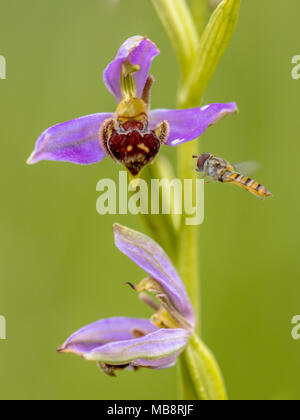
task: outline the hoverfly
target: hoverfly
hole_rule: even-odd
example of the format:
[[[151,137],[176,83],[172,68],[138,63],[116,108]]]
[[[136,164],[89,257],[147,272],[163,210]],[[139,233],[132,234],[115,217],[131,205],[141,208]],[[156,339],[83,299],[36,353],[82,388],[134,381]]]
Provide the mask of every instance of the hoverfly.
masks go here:
[[[244,170],[241,169],[244,167],[252,167],[253,170],[258,165],[254,162],[245,162],[244,164],[234,165],[224,159],[216,157],[208,153],[200,156],[194,156],[197,160],[197,166],[196,170],[204,174],[204,176],[209,177],[213,181],[218,181],[224,183],[232,183],[248,191],[258,198],[263,199],[272,196],[272,193],[263,186],[251,178],[243,175]]]

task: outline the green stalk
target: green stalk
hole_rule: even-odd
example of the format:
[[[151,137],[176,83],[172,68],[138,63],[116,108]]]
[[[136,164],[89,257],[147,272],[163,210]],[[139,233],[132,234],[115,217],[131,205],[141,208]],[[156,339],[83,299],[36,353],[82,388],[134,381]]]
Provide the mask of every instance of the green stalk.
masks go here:
[[[199,243],[198,238],[199,230],[199,226],[189,226],[185,225],[185,219],[189,215],[183,214],[180,231],[179,231],[177,239],[179,251],[178,256],[178,269],[181,277],[184,281],[193,306],[197,317],[198,322],[197,327],[200,333],[200,315],[201,311],[200,304],[200,284],[199,261],[199,256],[198,249]],[[179,147],[177,153],[179,177],[183,182],[186,179],[192,179],[195,186],[195,184],[197,175],[195,170],[194,163],[192,156],[198,154],[198,140],[191,142]]]
[[[198,48],[199,40],[198,33],[191,13],[187,5],[185,0],[151,0],[165,29],[168,34],[181,67],[183,77],[179,93],[186,86],[187,80],[192,70]],[[184,214],[182,217],[181,227],[177,239],[179,249],[178,256],[179,254],[178,268],[181,275],[184,280],[198,319],[200,315],[199,277],[198,266],[198,243],[197,228],[192,226],[184,226],[184,220],[188,216]],[[187,179],[196,179],[196,173],[193,166],[192,156],[197,153],[197,142],[193,143],[188,143],[183,146],[178,148],[178,162],[179,176],[182,180]],[[182,107],[183,104],[179,101],[178,107]]]
[[[178,107],[183,108],[199,107],[204,92],[216,69],[229,43],[237,23],[240,4],[240,0],[223,0],[211,17],[200,39],[198,37],[207,16],[198,17],[201,9],[205,12],[205,0],[194,0],[193,17],[184,0],[151,0],[168,34],[181,66],[183,76],[178,94]],[[187,347],[180,359],[179,371],[180,399],[217,400],[223,400],[227,399],[225,388],[220,369],[213,355],[196,334],[193,334]],[[199,260],[198,234],[199,228],[185,225],[185,218],[189,215],[183,214],[180,228],[177,234],[178,254],[178,270],[185,284],[197,316],[197,328],[199,333],[201,323]],[[193,166],[192,156],[198,154],[198,141],[188,143],[178,148],[178,169],[181,180],[189,179],[196,180],[196,172]]]
[[[179,368],[179,385],[180,399],[186,400],[190,399],[203,400],[226,400],[227,398],[225,387],[221,373],[216,360],[211,352],[198,337],[195,333],[191,339],[190,343],[180,359]],[[187,290],[196,313],[197,323],[197,333],[201,334],[201,313],[200,276],[199,263],[200,259],[199,252],[199,226],[185,226],[184,221],[186,215],[183,215],[181,227],[178,236],[178,246],[179,250],[178,267],[181,278],[184,279]],[[195,183],[197,174],[193,166],[192,155],[198,155],[199,145],[199,140],[194,142],[190,142],[178,148],[177,153],[179,176],[182,180],[187,179],[192,179]],[[199,106],[201,100],[195,102],[193,92],[190,97],[186,97],[185,104],[180,102],[180,89],[179,92],[178,107],[194,107]]]

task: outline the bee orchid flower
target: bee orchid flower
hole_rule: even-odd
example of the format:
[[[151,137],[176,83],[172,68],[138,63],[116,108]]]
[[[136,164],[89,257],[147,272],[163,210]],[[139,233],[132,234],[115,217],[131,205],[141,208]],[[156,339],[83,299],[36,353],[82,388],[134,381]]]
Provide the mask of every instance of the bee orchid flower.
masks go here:
[[[117,101],[117,107],[115,112],[99,113],[82,117],[71,121],[56,125],[43,132],[37,141],[35,148],[27,163],[34,164],[42,160],[61,161],[84,165],[96,163],[102,161],[106,156],[110,156],[115,162],[123,164],[135,177],[148,164],[154,161],[160,149],[161,145],[176,146],[195,139],[202,135],[208,127],[212,125],[226,115],[237,112],[237,107],[235,103],[219,103],[197,108],[181,110],[174,110],[162,109],[150,110],[150,92],[153,82],[153,78],[149,73],[152,60],[158,55],[159,51],[154,43],[145,37],[135,36],[127,40],[120,48],[115,59],[108,65],[104,72],[104,82]]]
[[[130,285],[139,295],[140,299],[151,307],[155,312],[150,321],[146,319],[130,318],[116,318],[104,319],[87,326],[72,335],[58,351],[62,353],[72,353],[79,356],[88,361],[96,362],[101,369],[109,375],[114,376],[117,369],[129,368],[134,370],[140,367],[155,369],[163,369],[175,365],[179,355],[186,347],[195,328],[195,314],[185,288],[180,278],[170,260],[161,247],[149,237],[122,226],[114,224],[115,244],[121,251],[147,273],[148,277],[136,286]]]

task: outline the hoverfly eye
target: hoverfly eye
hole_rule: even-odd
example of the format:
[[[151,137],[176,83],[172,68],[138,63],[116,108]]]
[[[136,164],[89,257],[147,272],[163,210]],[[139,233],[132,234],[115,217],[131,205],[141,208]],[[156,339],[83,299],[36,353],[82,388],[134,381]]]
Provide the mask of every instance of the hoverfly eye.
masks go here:
[[[207,153],[205,154],[204,154],[198,157],[197,165],[198,171],[202,172],[203,170],[204,172],[204,168],[206,163],[210,157],[211,155]]]

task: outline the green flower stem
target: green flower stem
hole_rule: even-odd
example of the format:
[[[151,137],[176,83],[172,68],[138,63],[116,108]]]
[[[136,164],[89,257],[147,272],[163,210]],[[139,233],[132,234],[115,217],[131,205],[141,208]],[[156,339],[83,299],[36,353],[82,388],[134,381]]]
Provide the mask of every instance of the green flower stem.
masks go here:
[[[170,39],[181,66],[183,76],[182,85],[183,86],[192,69],[196,54],[199,42],[198,33],[191,14],[184,0],[152,0],[153,4],[164,27]],[[182,216],[181,228],[178,234],[177,242],[179,247],[178,254],[179,258],[178,263],[179,272],[184,281],[199,321],[200,313],[199,279],[198,264],[198,241],[197,228],[192,226],[185,226],[184,222],[186,215]],[[188,143],[178,149],[178,162],[179,176],[182,180],[187,179],[196,178],[196,174],[194,170],[191,166],[192,159],[191,158],[193,154],[197,154],[197,143]]]
[[[180,231],[179,231],[177,240],[179,249],[178,258],[178,269],[182,279],[184,279],[185,284],[196,314],[198,322],[197,327],[200,333],[200,277],[198,267],[198,262],[199,258],[198,251],[198,242],[199,226],[189,226],[185,225],[185,220],[188,215],[183,214]],[[192,156],[197,154],[198,150],[198,140],[194,142],[190,142],[178,148],[178,162],[179,178],[183,179],[192,179],[194,184],[197,176]]]
[[[200,340],[197,335],[194,334],[191,339],[190,344],[180,358],[179,368],[180,382],[180,399],[217,400],[227,400],[226,393],[221,373],[214,356]],[[184,281],[196,313],[197,319],[197,332],[200,333],[201,329],[200,284],[199,261],[199,245],[198,240],[199,226],[184,226],[184,216],[178,236],[179,250],[179,255],[178,266],[179,272]],[[193,163],[192,156],[198,153],[198,140],[194,142],[190,142],[178,148],[178,163],[179,175],[181,179],[191,179],[195,180],[197,176]],[[183,104],[190,108],[199,105],[194,99],[193,92],[189,92],[191,97]],[[179,97],[179,106],[183,106]]]
[[[198,399],[205,400],[206,396],[204,390],[202,396],[200,398],[194,382],[190,372],[189,364],[186,355],[187,355],[187,351],[182,355],[181,355],[179,360],[178,367],[179,380],[178,383],[179,387],[178,388],[179,395],[181,400],[200,400]]]
[[[237,23],[241,0],[223,0],[213,13],[199,41],[199,34],[204,25],[207,15],[205,11],[207,4],[204,0],[193,0],[193,17],[184,0],[151,0],[168,34],[180,63],[183,75],[178,94],[178,104],[180,108],[198,107],[201,103],[202,97],[233,35]],[[180,377],[180,395],[182,399],[217,400],[223,400],[227,398],[221,372],[213,355],[202,342],[197,335],[193,334],[189,344],[181,356],[179,369]],[[197,329],[200,330],[201,321],[200,316],[200,303],[199,258],[198,239],[199,227],[185,226],[186,213],[181,220],[181,227],[177,233],[178,255],[177,265],[181,276],[185,283],[197,316]],[[198,142],[189,142],[178,149],[178,164],[179,176],[182,180],[189,179],[196,180],[196,172],[193,166],[192,156],[198,154]]]
[[[155,9],[171,41],[174,50],[182,69],[183,78],[187,77],[191,67],[192,63],[195,58],[199,40],[197,31],[194,24],[190,11],[186,4],[185,0],[152,0]]]
[[[181,84],[184,88],[187,79],[193,67],[199,42],[198,33],[194,23],[193,18],[185,0],[152,0],[153,4],[164,27],[170,39],[181,66],[183,76]],[[179,259],[178,266],[180,274],[184,280],[198,319],[200,315],[199,276],[198,267],[198,242],[197,227],[183,225],[187,215],[184,214],[181,220],[181,228],[177,236],[178,252]],[[178,148],[178,162],[179,176],[182,180],[187,179],[196,179],[196,173],[193,166],[192,156],[197,153],[198,142],[192,142]],[[178,107],[181,107],[181,102]]]

